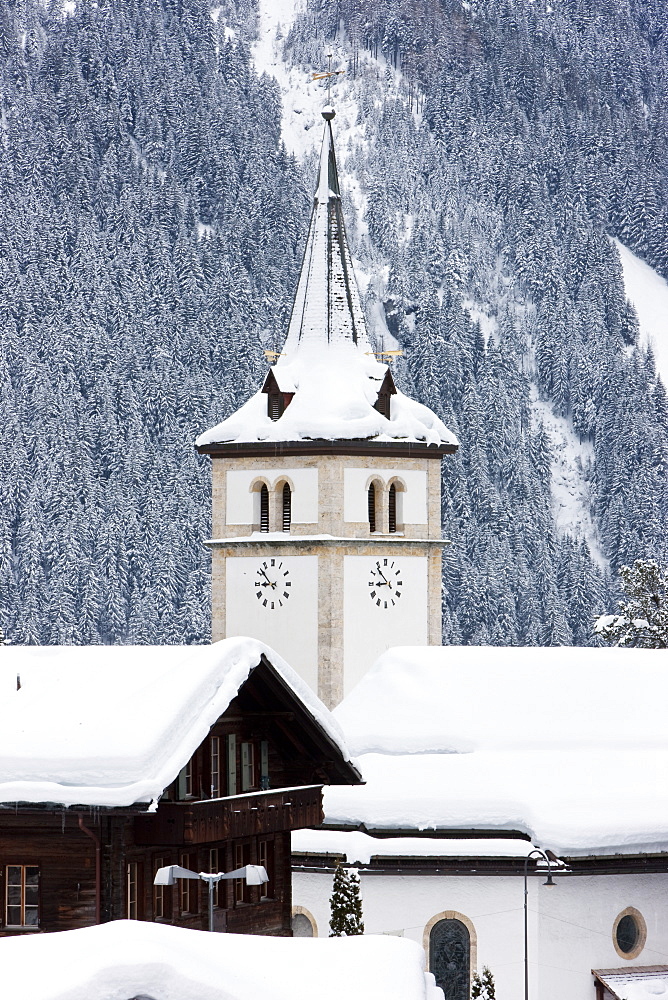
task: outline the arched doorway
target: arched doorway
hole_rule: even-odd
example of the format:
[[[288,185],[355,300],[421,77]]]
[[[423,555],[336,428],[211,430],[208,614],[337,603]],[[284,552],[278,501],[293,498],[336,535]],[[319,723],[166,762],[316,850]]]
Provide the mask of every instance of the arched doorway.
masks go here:
[[[443,989],[445,1000],[469,1000],[470,992],[471,958],[471,939],[468,927],[458,918],[446,918],[438,921],[431,929],[429,937],[429,969],[434,974],[437,985]]]

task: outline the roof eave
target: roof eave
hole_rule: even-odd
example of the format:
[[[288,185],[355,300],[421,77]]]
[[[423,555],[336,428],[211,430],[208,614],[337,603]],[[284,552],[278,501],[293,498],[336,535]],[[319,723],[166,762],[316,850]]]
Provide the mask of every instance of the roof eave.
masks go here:
[[[372,439],[354,439],[344,440],[310,439],[299,441],[215,442],[196,446],[198,453],[218,457],[228,456],[233,457],[312,455],[359,455],[372,456],[380,453],[389,457],[424,457],[432,459],[439,459],[444,455],[455,454],[459,445],[442,442],[438,444],[428,444],[424,442],[413,442],[398,439],[394,441],[379,441]]]

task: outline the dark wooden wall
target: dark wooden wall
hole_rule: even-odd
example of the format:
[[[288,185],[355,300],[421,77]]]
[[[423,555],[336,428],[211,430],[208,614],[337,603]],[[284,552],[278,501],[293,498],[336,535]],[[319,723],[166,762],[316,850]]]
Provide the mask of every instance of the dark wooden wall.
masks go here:
[[[0,919],[0,933],[5,934],[6,865],[37,865],[40,869],[39,913],[41,930],[66,930],[95,923],[95,846],[92,840],[78,828],[76,815],[53,816],[48,814],[24,813],[13,813],[2,811],[0,815],[0,897],[2,908]]]
[[[218,849],[218,871],[233,871],[241,854],[243,864],[262,864],[261,841],[268,845],[270,879],[264,898],[260,886],[246,886],[243,900],[235,900],[235,883],[231,880],[220,883],[219,902],[214,911],[215,929],[228,932],[291,935],[291,891],[290,832],[281,831],[198,845],[188,844],[170,846],[134,844],[133,817],[83,814],[84,824],[99,836],[101,845],[101,921],[128,917],[127,880],[128,864],[137,863],[139,876],[138,917],[199,929],[208,929],[208,892],[205,883],[192,881],[196,912],[182,912],[180,884],[164,890],[164,917],[156,916],[153,879],[158,866],[184,863],[195,871],[211,871],[211,848]],[[94,924],[96,911],[95,842],[79,828],[77,815],[27,812],[9,813],[0,812],[0,935],[35,932],[4,927],[6,865],[36,865],[40,868],[39,931],[69,930]]]

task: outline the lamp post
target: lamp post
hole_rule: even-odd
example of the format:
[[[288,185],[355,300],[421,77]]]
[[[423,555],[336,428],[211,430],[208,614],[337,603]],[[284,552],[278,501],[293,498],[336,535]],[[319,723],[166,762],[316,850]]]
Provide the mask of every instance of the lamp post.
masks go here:
[[[552,871],[550,861],[547,855],[539,848],[535,848],[527,854],[524,864],[524,996],[525,1000],[529,1000],[529,977],[528,954],[528,863],[532,856],[537,855],[541,857],[546,861],[548,868],[548,876],[544,886],[555,887],[552,875]]]
[[[266,870],[263,866],[255,865],[248,865],[227,873],[198,873],[184,868],[178,865],[170,865],[157,870],[153,885],[164,885],[171,886],[175,884],[177,878],[196,879],[206,882],[208,886],[208,897],[209,931],[213,932],[213,909],[214,887],[222,880],[244,878],[248,885],[259,885],[269,881]]]

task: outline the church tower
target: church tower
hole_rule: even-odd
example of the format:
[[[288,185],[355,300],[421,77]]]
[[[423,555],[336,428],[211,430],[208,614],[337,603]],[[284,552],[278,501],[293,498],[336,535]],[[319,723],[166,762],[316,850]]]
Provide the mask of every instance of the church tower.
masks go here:
[[[323,141],[308,237],[284,348],[259,391],[235,413],[197,439],[198,451],[211,455],[213,482],[212,568],[213,578],[213,640],[234,635],[249,635],[268,643],[296,669],[330,708],[337,704],[385,649],[395,645],[441,645],[441,555],[440,476],[441,457],[458,449],[457,439],[430,410],[396,389],[389,366],[378,360],[368,338],[344,226],[331,123],[335,111],[325,107]]]

